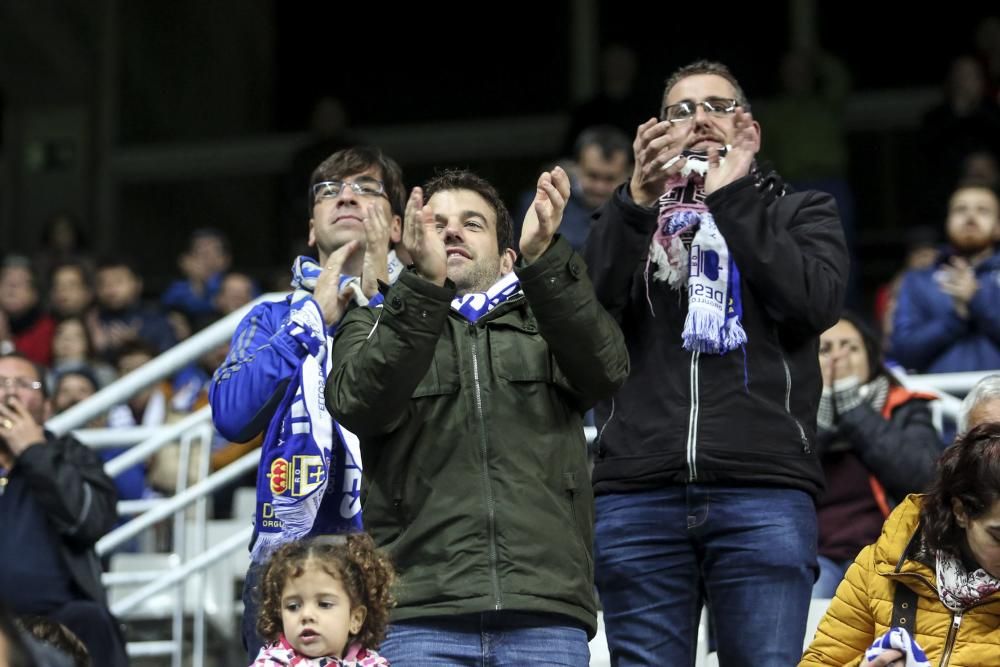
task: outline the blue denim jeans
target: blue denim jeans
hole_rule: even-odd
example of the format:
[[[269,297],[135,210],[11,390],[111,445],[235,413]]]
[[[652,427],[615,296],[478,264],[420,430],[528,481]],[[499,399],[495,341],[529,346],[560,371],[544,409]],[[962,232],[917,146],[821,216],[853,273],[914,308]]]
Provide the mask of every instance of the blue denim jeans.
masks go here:
[[[797,664],[801,657],[812,585],[816,577],[817,522],[814,504],[809,495],[799,490],[691,484],[637,493],[600,495],[596,500],[595,555],[596,579],[603,608],[612,665],[694,665],[697,630],[703,601],[708,604],[721,666],[785,667]]]
[[[853,562],[853,559],[839,561],[820,555],[818,557],[819,571],[819,576],[812,589],[812,598],[832,599],[847,570]]]
[[[448,665],[494,667],[530,665],[557,665],[577,667],[587,667],[590,659],[587,634],[583,628],[573,624],[572,620],[558,616],[501,611],[436,618],[424,618],[390,624],[387,637],[379,652],[395,667],[435,667]]]

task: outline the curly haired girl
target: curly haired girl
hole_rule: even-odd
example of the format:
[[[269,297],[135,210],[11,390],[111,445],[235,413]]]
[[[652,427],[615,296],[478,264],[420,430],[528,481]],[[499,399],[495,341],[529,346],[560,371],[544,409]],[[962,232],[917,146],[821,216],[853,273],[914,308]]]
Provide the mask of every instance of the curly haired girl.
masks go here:
[[[265,667],[291,665],[306,667],[356,666],[361,667],[381,666],[390,664],[374,651],[384,637],[392,601],[389,589],[395,575],[388,558],[375,548],[374,542],[367,534],[357,533],[344,536],[319,537],[286,544],[276,551],[265,568],[260,585],[261,604],[257,622],[260,635],[268,642],[251,667]]]

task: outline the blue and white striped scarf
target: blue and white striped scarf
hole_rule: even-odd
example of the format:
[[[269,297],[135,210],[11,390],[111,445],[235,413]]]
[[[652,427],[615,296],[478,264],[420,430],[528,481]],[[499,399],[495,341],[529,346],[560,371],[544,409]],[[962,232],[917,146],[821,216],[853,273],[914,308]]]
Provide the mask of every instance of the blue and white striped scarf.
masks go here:
[[[519,280],[513,271],[504,275],[485,292],[474,292],[452,299],[451,308],[468,320],[473,323],[497,306],[520,292]]]
[[[911,636],[907,630],[899,627],[891,627],[888,632],[875,640],[865,653],[865,664],[869,663],[886,651],[894,649],[903,653],[905,667],[930,667],[930,663],[924,651]]]
[[[337,534],[361,530],[360,487],[362,466],[358,438],[335,422],[326,409],[324,392],[326,379],[330,374],[333,327],[327,330],[319,307],[311,296],[323,267],[310,257],[298,257],[294,264],[289,318],[283,325],[286,332],[306,349],[307,354],[287,389],[266,431],[257,478],[256,538],[251,555],[253,562],[264,562],[279,545],[310,535]],[[340,290],[353,285],[355,303],[376,306],[382,302],[381,293],[368,300],[361,291],[359,277],[340,276]],[[389,256],[390,282],[397,278],[403,267],[392,251]]]

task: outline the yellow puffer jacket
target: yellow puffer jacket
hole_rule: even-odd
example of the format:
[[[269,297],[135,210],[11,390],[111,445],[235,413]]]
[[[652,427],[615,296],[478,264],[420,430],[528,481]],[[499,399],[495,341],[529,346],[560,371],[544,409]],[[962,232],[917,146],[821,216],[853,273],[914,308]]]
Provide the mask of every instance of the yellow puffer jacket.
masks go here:
[[[823,665],[854,667],[862,664],[864,653],[874,640],[888,631],[892,616],[895,581],[904,584],[917,593],[917,612],[915,616],[915,639],[926,653],[931,665],[955,667],[983,667],[1000,664],[1000,593],[996,593],[981,604],[960,614],[954,614],[939,601],[934,570],[912,559],[905,559],[897,573],[897,564],[918,526],[921,496],[911,494],[887,518],[880,539],[862,551],[850,567],[799,666],[804,667]]]

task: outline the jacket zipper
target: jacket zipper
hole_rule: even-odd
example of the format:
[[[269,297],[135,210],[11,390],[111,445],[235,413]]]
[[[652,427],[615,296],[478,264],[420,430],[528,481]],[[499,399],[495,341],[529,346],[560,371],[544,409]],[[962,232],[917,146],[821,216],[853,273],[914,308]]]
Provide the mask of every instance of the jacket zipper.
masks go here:
[[[811,448],[804,429],[799,421],[792,412],[790,406],[790,398],[792,385],[790,369],[783,353],[782,352],[781,357],[786,382],[785,397],[785,408],[786,412],[792,419],[798,430],[804,453],[811,453]]]
[[[697,482],[697,476],[696,459],[697,447],[699,400],[699,364],[700,352],[696,350],[692,352],[689,378],[691,401],[689,415],[689,422],[687,448],[688,482]]]
[[[486,498],[489,541],[489,553],[490,575],[494,594],[495,610],[502,610],[502,605],[497,565],[497,556],[495,514],[495,502],[488,467],[488,451],[485,419],[483,409],[478,359],[478,338],[476,329],[474,325],[470,325],[470,332],[472,336],[472,343],[471,347],[473,366],[474,394],[476,409],[480,430],[480,442],[483,467],[482,471],[484,491]]]
[[[953,615],[952,623],[948,633],[947,638],[939,667],[947,667],[957,635],[958,630],[961,624],[963,612],[955,612]]]

